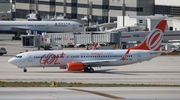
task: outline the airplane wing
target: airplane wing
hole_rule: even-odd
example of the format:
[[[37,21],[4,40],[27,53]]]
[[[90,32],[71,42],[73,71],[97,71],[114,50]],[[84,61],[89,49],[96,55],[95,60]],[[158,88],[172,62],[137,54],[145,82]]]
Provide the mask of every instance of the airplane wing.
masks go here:
[[[20,27],[11,27],[12,32],[13,31],[22,30],[30,30],[30,28],[21,26],[22,27],[18,26]]]
[[[27,27],[22,26],[18,26],[16,27],[11,27],[11,30],[15,32],[19,31],[24,32],[26,32],[26,30],[36,30],[38,29],[34,29]],[[37,30],[40,31],[42,30]]]
[[[107,63],[113,61],[117,61],[117,59],[110,59],[108,60],[97,60],[85,61],[81,62],[85,65],[97,65],[101,63]]]
[[[130,50],[129,48],[121,59],[113,59],[101,60],[97,60],[85,61],[81,62],[85,65],[96,65],[110,62],[120,60],[124,61],[125,59],[126,61],[126,58],[130,51]]]

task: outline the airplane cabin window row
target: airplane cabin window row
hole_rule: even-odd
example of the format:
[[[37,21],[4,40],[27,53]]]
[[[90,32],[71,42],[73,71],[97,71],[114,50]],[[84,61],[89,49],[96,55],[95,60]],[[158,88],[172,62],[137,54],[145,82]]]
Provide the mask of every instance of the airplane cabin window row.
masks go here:
[[[47,26],[45,25],[0,25],[1,26]]]
[[[123,55],[105,55],[103,56],[69,56],[72,58],[81,58],[79,57],[84,58],[96,58],[109,57],[114,57],[112,58],[119,57],[123,57]],[[36,56],[33,58],[43,58],[40,56]],[[57,56],[57,58],[65,58],[62,56]],[[54,58],[54,56],[50,57],[42,57],[45,58]],[[132,57],[132,55],[127,55],[127,57]],[[68,59],[68,56],[67,57]]]

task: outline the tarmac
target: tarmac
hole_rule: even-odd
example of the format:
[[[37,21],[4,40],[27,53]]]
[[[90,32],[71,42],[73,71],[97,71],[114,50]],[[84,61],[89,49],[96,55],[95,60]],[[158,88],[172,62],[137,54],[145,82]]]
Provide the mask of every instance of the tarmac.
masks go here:
[[[7,87],[5,88],[0,88],[0,100],[179,100],[180,98],[179,94],[180,92],[180,88],[174,87],[95,87],[97,88],[91,87],[85,87],[81,88],[77,87],[64,87],[66,88],[58,87],[14,87],[16,88],[11,87]]]

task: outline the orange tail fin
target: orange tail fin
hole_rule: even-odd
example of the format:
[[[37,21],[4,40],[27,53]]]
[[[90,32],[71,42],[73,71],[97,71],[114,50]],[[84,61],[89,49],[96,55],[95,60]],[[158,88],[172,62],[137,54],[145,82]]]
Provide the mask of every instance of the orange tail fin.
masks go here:
[[[165,20],[161,20],[156,26],[149,34],[144,40],[141,44],[138,45],[128,49],[133,49],[148,50],[160,50],[161,43],[163,38],[164,32],[166,25],[167,21]]]

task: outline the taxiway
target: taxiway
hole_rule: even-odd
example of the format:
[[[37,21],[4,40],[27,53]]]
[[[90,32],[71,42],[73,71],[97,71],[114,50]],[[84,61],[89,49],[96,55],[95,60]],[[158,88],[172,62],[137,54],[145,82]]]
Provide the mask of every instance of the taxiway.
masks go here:
[[[111,100],[115,99],[122,100],[179,100],[180,96],[179,97],[180,89],[180,88],[174,87],[95,87],[97,88],[89,87],[85,87],[81,88],[77,87],[69,88],[70,87],[65,88],[57,87],[56,88],[52,87],[45,88],[43,87],[39,88],[33,87],[27,88],[17,88],[8,87],[4,88],[0,88],[0,100]],[[81,91],[76,91],[78,90],[83,90]]]
[[[20,81],[29,82],[36,81],[40,82],[41,81],[45,82],[45,81],[49,82],[53,81],[58,82],[70,82],[93,83],[112,83],[135,84],[180,84],[180,56],[162,56],[155,58],[150,61],[135,64],[124,66],[117,66],[115,67],[111,66],[99,68],[95,68],[95,73],[73,72],[68,72],[65,70],[61,70],[58,68],[27,68],[29,72],[25,73],[20,69],[16,68],[18,67],[12,65],[7,62],[9,59],[17,54],[26,50],[35,50],[35,48],[23,48],[20,41],[11,41],[10,36],[8,35],[1,35],[0,40],[0,45],[6,48],[8,52],[7,55],[0,56],[0,81]],[[178,87],[95,87],[97,88],[91,87],[82,87],[84,88],[75,87],[71,88],[71,87],[22,87],[0,87],[0,100],[60,100],[58,99],[65,100],[110,100],[114,99],[137,100],[180,100],[180,88]]]

